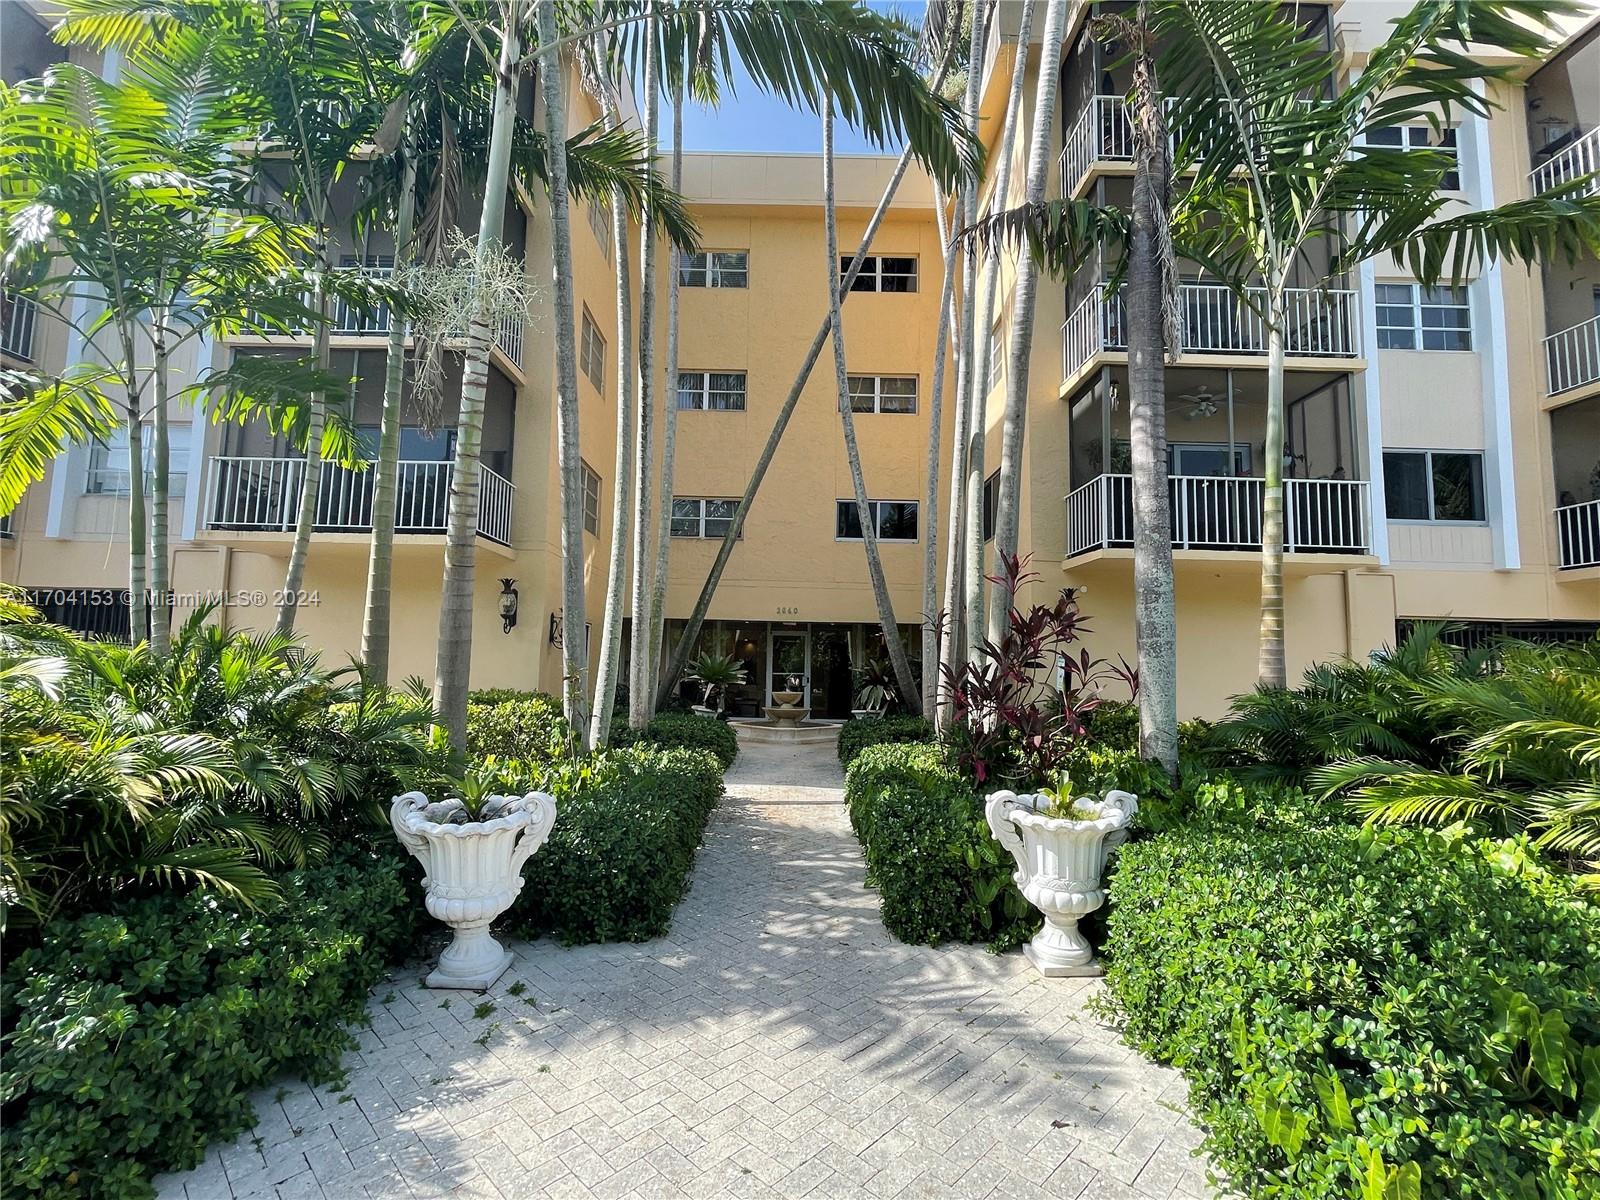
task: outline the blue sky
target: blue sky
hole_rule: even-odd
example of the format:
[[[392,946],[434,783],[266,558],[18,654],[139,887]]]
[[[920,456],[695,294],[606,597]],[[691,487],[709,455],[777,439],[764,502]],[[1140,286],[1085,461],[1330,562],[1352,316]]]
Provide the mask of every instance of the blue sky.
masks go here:
[[[686,150],[797,152],[821,153],[820,117],[808,111],[791,109],[756,86],[738,63],[732,89],[725,89],[720,109],[708,109],[686,103],[684,115],[684,142]],[[898,153],[899,147],[878,148],[856,131],[842,126],[836,127],[835,148],[838,153]],[[885,2],[874,0],[869,7],[898,14],[909,21],[921,23],[923,4],[915,2]],[[664,141],[670,138],[670,112],[662,111]]]

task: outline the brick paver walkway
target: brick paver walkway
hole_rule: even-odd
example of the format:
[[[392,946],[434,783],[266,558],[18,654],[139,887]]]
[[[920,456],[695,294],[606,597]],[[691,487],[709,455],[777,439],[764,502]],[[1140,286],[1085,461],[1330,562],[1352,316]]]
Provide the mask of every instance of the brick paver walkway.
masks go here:
[[[257,1097],[258,1128],[228,1146],[213,1148],[197,1171],[158,1181],[162,1196],[192,1200],[396,1197],[868,1197],[1086,1197],[1206,1196],[1203,1161],[1189,1155],[1200,1136],[1185,1117],[1181,1078],[1138,1057],[1082,1009],[1093,981],[1041,979],[1018,953],[997,958],[978,947],[908,948],[883,930],[841,802],[841,779],[831,745],[790,750],[750,744],[728,776],[728,796],[712,819],[692,883],[668,937],[645,944],[564,948],[548,943],[516,944],[517,961],[488,997],[422,990],[413,971],[376,990],[344,1091],[293,1084]]]

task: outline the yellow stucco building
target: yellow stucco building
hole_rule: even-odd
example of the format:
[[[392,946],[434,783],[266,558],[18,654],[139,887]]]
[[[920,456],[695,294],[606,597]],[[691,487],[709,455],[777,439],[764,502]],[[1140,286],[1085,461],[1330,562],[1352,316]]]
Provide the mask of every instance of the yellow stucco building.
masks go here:
[[[1316,659],[1369,653],[1415,619],[1454,618],[1480,632],[1573,633],[1600,626],[1600,262],[1489,269],[1459,288],[1420,289],[1395,262],[1372,262],[1328,292],[1300,282],[1289,354],[1287,624],[1291,676]],[[687,153],[684,186],[705,252],[682,262],[678,389],[676,481],[668,612],[670,634],[690,611],[732,510],[827,306],[820,159],[807,154]],[[1180,288],[1184,346],[1168,380],[1182,715],[1214,715],[1255,680],[1266,349],[1259,325],[1224,289],[1195,272]],[[803,675],[817,716],[848,713],[851,667],[880,636],[857,527],[828,352],[808,383],[711,608],[703,644],[737,653],[753,673],[737,704],[751,711],[790,673]],[[1040,281],[1023,461],[1020,545],[1040,577],[1032,598],[1083,585],[1093,652],[1133,656],[1126,360],[1120,305],[1097,262],[1073,279]],[[492,361],[472,669],[474,686],[559,687],[562,638],[577,624],[561,614],[550,249],[544,198],[518,194],[506,235],[542,287],[526,325],[502,329]],[[852,402],[897,618],[912,644],[921,621],[924,539],[946,531],[924,511],[942,258],[930,180],[913,168],[873,245],[873,261],[843,310]],[[294,465],[278,442],[186,409],[174,412],[186,488],[174,511],[173,587],[181,596],[228,594],[218,618],[237,628],[268,625],[290,546]],[[1516,85],[1495,85],[1490,119],[1460,113],[1445,142],[1460,159],[1450,206],[1489,207],[1600,167],[1600,29],[1590,13],[1556,56]],[[35,590],[61,619],[90,628],[116,609],[88,601],[125,584],[126,479],[113,446],[66,452],[14,513],[0,556],[0,578]],[[616,391],[614,253],[604,213],[575,204],[573,224],[582,450],[586,471],[586,618],[597,653],[611,519]],[[408,429],[396,561],[392,678],[433,674],[451,440],[447,412],[436,431]],[[1050,191],[1116,203],[1129,195],[1131,145],[1120,98],[1128,81],[1087,35],[1076,5],[1063,49]],[[329,472],[298,627],[335,662],[359,649],[371,489],[360,476]],[[1354,70],[1404,4],[1372,0],[1306,8],[1329,50]],[[355,420],[376,424],[387,323],[350,317],[334,333],[339,360],[356,374]],[[61,324],[8,301],[3,349],[9,363],[52,369],[84,352]],[[853,249],[893,167],[891,158],[839,159],[840,253]],[[984,136],[997,143],[1016,44],[1017,5],[1001,5],[1001,39],[983,66]],[[6,79],[35,74],[56,54],[25,6],[3,5]],[[998,470],[1005,373],[1000,363],[989,377],[986,479]],[[350,243],[349,264],[381,272],[393,246]],[[1006,268],[990,336],[1005,344],[1012,284]],[[946,477],[955,396],[950,364],[939,445]],[[518,622],[502,632],[499,579],[516,581]],[[571,82],[571,127],[594,120],[594,104]],[[258,342],[200,346],[209,363],[264,347]],[[1405,145],[1439,141],[1421,128],[1395,131]],[[1012,199],[1021,195],[1025,139],[1019,138]],[[1031,45],[1026,94],[1031,100],[1040,47]]]

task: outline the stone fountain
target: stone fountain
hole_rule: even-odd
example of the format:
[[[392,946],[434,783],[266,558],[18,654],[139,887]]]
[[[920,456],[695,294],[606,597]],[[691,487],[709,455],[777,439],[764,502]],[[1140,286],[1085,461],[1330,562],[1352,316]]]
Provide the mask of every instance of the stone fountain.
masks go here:
[[[763,706],[763,710],[769,722],[778,727],[796,729],[804,723],[809,716],[809,708],[800,706],[803,695],[801,691],[782,690],[774,690],[772,694],[775,704],[768,706]]]

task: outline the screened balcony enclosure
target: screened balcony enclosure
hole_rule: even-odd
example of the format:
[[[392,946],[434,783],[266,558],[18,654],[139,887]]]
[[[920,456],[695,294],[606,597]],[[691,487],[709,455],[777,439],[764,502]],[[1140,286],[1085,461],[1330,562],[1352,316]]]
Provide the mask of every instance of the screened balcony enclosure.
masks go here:
[[[1168,368],[1166,415],[1174,548],[1183,550],[1248,551],[1260,549],[1262,534],[1266,406],[1264,372],[1218,369]],[[1371,509],[1349,378],[1345,374],[1305,372],[1288,376],[1284,457],[1286,549],[1292,553],[1366,554],[1371,550]],[[1070,417],[1070,494],[1066,497],[1068,557],[1103,549],[1131,547],[1133,540],[1132,447],[1126,371],[1109,367],[1073,398]]]

